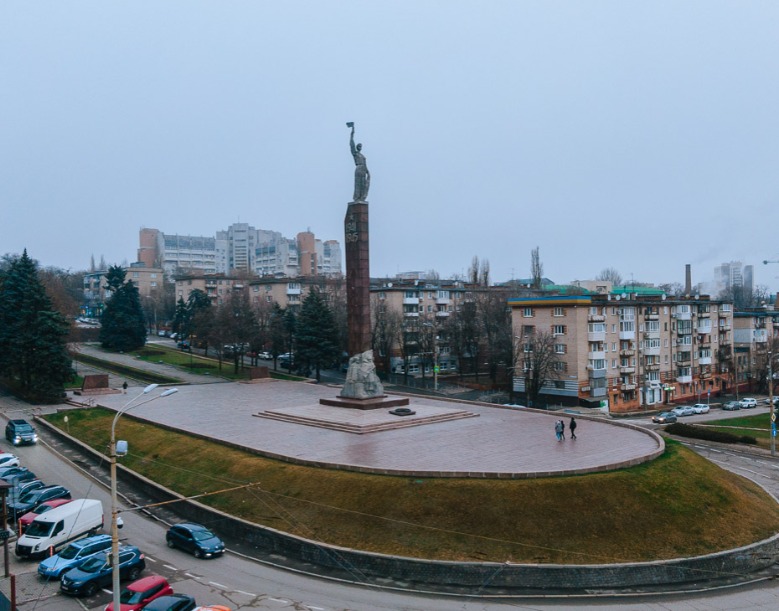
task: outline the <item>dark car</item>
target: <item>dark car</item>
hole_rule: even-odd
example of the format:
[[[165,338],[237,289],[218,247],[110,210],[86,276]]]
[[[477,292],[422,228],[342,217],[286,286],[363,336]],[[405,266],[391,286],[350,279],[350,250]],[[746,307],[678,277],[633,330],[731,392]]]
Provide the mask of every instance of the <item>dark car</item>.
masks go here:
[[[60,586],[61,591],[68,594],[79,596],[92,596],[102,587],[112,585],[112,566],[109,558],[110,550],[93,555],[77,567],[70,570],[62,576]],[[136,580],[145,567],[145,561],[144,556],[136,546],[123,546],[119,552],[119,563],[120,579]]]
[[[726,402],[723,406],[722,409],[726,411],[737,411],[741,409],[741,407],[740,402],[736,401],[728,401],[730,402]]]
[[[206,558],[215,557],[223,554],[225,549],[223,541],[204,526],[194,523],[183,523],[172,526],[166,534],[166,539],[168,546],[172,548],[177,547],[193,554],[199,558]]]
[[[6,439],[15,446],[26,444],[33,444],[37,443],[37,435],[34,428],[25,420],[21,419],[14,419],[7,422],[5,433]]]
[[[4,480],[9,484],[15,487],[19,487],[23,483],[33,481],[37,479],[37,477],[35,473],[25,468],[17,467],[0,474],[0,479]],[[7,502],[11,502],[10,497]]]
[[[13,503],[17,501],[27,492],[36,488],[44,487],[44,482],[36,479],[30,480],[20,480],[12,478],[11,480],[5,479],[6,482],[13,486],[8,490],[6,498],[7,503]],[[23,475],[14,477],[23,477]]]
[[[179,594],[174,594],[166,596],[162,596],[152,601],[143,607],[143,611],[192,611],[197,605],[195,599],[190,596]]]
[[[72,499],[71,494],[69,490],[63,486],[57,485],[45,486],[25,492],[17,501],[8,505],[8,510],[11,514],[14,521],[40,504],[45,501],[57,499]]]
[[[651,419],[655,423],[666,424],[673,423],[677,422],[677,416],[672,412],[663,412],[656,415]]]

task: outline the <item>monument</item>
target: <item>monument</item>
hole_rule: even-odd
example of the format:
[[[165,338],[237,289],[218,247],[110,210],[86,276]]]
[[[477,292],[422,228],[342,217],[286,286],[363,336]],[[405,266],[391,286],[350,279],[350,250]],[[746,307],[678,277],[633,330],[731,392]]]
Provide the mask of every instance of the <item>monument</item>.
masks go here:
[[[362,144],[354,142],[354,122],[349,122],[346,126],[351,129],[350,146],[355,165],[353,201],[348,204],[344,223],[346,272],[348,339],[349,362],[345,384],[338,398],[319,400],[325,405],[366,409],[374,409],[408,404],[408,398],[390,398],[385,395],[383,386],[376,373],[371,344],[372,333],[370,303],[369,232],[369,218],[367,197],[370,184],[370,175],[365,157],[362,153]]]

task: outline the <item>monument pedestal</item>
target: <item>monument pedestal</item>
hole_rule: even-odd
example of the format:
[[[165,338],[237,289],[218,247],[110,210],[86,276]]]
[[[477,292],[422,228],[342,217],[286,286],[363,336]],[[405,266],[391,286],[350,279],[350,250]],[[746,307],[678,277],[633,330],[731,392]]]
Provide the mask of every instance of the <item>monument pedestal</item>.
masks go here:
[[[338,398],[320,398],[320,404],[330,406],[366,410],[404,406],[409,404],[408,398],[396,397],[386,397],[383,387],[376,373],[372,350],[367,350],[350,358],[344,387]]]

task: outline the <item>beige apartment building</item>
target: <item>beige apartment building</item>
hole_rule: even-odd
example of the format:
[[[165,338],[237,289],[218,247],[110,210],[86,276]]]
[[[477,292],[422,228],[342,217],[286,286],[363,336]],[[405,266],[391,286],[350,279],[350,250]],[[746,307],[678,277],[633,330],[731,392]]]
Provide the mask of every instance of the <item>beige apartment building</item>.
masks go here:
[[[768,379],[768,360],[773,353],[773,359],[776,363],[776,353],[779,346],[779,311],[775,310],[773,305],[735,313],[733,322],[734,328],[734,344],[733,379],[737,381],[740,392],[755,392],[768,390],[763,381]]]
[[[558,360],[555,378],[547,383],[542,392],[542,400],[547,403],[601,407],[615,414],[660,409],[666,404],[685,402],[707,402],[727,391],[732,383],[728,372],[733,348],[733,319],[732,304],[703,297],[667,298],[660,290],[630,287],[616,287],[607,294],[541,296],[509,299],[520,363],[530,362],[523,358],[527,335],[543,331],[554,336],[553,350]],[[514,379],[514,392],[525,393],[525,381],[521,371]]]

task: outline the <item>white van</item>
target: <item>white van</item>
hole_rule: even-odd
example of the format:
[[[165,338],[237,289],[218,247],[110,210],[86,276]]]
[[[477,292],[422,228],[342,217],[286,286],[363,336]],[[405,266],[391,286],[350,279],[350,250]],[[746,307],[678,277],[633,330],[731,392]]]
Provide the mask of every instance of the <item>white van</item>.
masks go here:
[[[90,534],[94,534],[103,527],[104,521],[102,504],[99,500],[85,499],[78,499],[50,510],[36,517],[16,543],[16,556],[29,558],[42,557],[56,552],[70,542]]]

